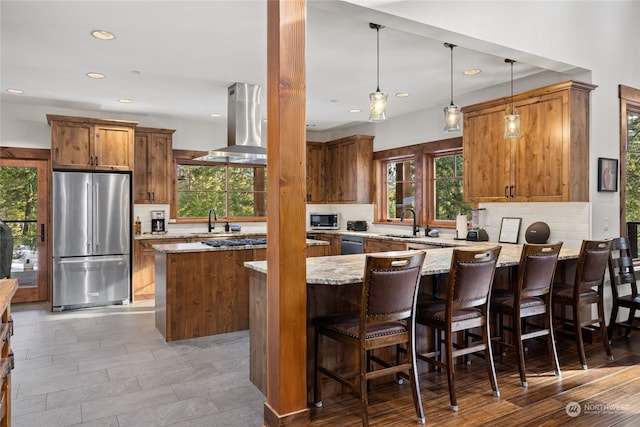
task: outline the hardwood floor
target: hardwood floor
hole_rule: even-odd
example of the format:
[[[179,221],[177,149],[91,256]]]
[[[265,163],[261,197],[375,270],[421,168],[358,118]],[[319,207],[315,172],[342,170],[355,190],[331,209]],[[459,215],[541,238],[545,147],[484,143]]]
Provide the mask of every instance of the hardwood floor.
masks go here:
[[[514,351],[510,349],[506,355],[494,354],[500,392],[500,398],[493,396],[483,359],[472,358],[472,365],[459,367],[456,373],[456,386],[460,412],[450,412],[447,382],[445,372],[425,372],[419,378],[427,425],[450,426],[596,426],[640,426],[640,333],[634,331],[628,343],[622,337],[613,340],[612,349],[615,361],[608,361],[602,343],[585,344],[589,370],[581,370],[574,342],[566,337],[557,337],[562,378],[556,378],[551,370],[551,361],[544,342],[531,342],[526,360],[529,388],[521,388]],[[370,426],[417,426],[409,384],[400,385],[377,386],[369,395],[370,403]],[[337,398],[324,400],[322,408],[312,408],[312,426],[361,426],[359,400],[354,394],[345,394]],[[572,401],[581,405],[579,414],[573,417],[568,415],[567,407]]]

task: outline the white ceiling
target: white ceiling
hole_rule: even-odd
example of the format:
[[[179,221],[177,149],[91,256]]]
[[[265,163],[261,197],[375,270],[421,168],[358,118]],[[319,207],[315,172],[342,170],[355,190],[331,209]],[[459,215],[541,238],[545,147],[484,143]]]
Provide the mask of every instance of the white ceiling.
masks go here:
[[[1,0],[1,102],[20,102],[104,112],[106,118],[109,112],[144,114],[197,120],[226,120],[227,87],[236,81],[262,85],[262,114],[266,117],[266,1],[13,1]],[[368,27],[371,16],[393,23],[380,31],[380,89],[389,94],[388,118],[436,105],[448,106],[450,97],[450,50],[442,45],[447,41],[425,37],[414,23],[404,26],[380,13],[353,13],[354,6],[335,1],[308,0],[307,34],[307,126],[314,130],[324,130],[368,121],[368,94],[376,88],[376,32]],[[501,57],[469,49],[460,44],[454,51],[454,98],[510,81],[510,68]],[[546,70],[520,61],[514,67],[515,79],[540,73]],[[96,40],[89,34],[94,29],[108,30],[117,36],[113,41]],[[480,68],[483,73],[472,77],[461,74],[467,68]],[[102,72],[107,78],[98,80],[85,77],[88,72]],[[11,88],[23,89],[24,95],[12,95],[5,92]],[[409,92],[409,98],[395,98],[396,92]],[[133,104],[120,104],[120,98],[134,99]],[[558,69],[566,66],[545,60]],[[217,112],[223,116],[217,119],[208,116]],[[353,108],[361,109],[361,113],[348,113]]]

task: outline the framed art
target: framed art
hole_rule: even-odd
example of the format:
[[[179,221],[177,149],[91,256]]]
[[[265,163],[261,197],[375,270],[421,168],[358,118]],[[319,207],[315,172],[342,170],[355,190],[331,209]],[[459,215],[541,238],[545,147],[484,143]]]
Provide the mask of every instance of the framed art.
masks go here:
[[[521,218],[503,217],[502,220],[499,237],[499,243],[518,243],[519,233],[521,222]]]
[[[618,159],[598,158],[598,192],[614,192],[618,191]]]

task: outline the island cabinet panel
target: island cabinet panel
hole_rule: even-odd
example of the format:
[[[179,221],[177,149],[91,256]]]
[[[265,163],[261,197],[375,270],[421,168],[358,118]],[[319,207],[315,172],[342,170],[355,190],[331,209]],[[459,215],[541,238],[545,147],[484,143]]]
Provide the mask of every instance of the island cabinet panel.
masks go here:
[[[465,115],[463,139],[464,161],[464,199],[472,202],[589,201],[589,103],[590,91],[596,86],[570,81],[515,95],[513,101],[515,112],[521,116],[521,138],[504,139],[504,116],[510,111],[510,98],[503,98],[462,108]]]
[[[169,129],[159,129],[138,127],[135,132],[134,175],[133,181],[134,193],[134,203],[143,204],[147,203],[162,204],[170,204],[172,194],[173,159],[172,150],[172,136],[175,130]]]
[[[76,170],[114,171],[132,171],[134,162],[134,132],[136,122],[96,119],[68,116],[46,115],[52,130],[52,148],[51,153],[53,169]]]
[[[407,249],[407,244],[404,242],[393,241],[386,239],[364,238],[364,252],[367,253],[381,252],[396,251],[403,251]]]

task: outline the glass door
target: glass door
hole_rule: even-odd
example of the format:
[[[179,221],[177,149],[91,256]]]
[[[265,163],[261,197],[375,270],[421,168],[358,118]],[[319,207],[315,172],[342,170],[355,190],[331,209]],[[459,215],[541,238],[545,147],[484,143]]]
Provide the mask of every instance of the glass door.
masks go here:
[[[11,231],[13,246],[11,257],[10,277],[19,279],[19,287],[12,302],[25,302],[48,301],[49,266],[48,245],[49,168],[47,160],[15,159],[1,158],[0,163],[0,219]]]

